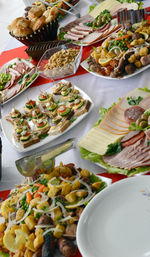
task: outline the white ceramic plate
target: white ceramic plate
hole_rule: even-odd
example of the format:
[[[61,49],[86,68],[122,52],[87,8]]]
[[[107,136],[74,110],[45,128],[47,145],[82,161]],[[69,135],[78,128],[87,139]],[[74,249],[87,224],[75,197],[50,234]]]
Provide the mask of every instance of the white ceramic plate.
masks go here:
[[[6,109],[4,105],[3,112],[1,123],[2,129],[5,136],[12,146],[19,152],[27,152],[42,146],[43,145],[44,145],[51,142],[57,138],[61,136],[68,131],[78,124],[81,121],[90,113],[93,108],[94,105],[90,97],[83,91],[79,88],[73,85],[75,89],[78,89],[80,93],[83,98],[89,100],[91,103],[90,107],[88,112],[78,117],[64,132],[57,135],[54,135],[48,136],[44,139],[40,140],[41,141],[37,143],[30,146],[26,148],[23,148],[19,143],[15,141],[13,136],[14,130],[12,125],[10,122],[6,121],[5,117],[12,109],[12,105],[8,105],[7,104]],[[13,105],[22,112],[23,112],[23,108],[26,102],[27,102],[27,98],[23,95],[19,95],[21,96],[13,101]],[[35,88],[33,88],[28,91],[28,97],[31,97],[28,99],[37,100],[38,96],[40,93],[39,89]],[[44,90],[42,91],[47,91],[48,93],[52,93],[52,87],[48,87],[50,88],[48,90]]]
[[[98,77],[112,80],[118,80],[127,79],[136,75],[142,72],[150,67],[150,65],[148,65],[139,69],[138,69],[133,73],[129,75],[125,75],[124,77],[120,78],[113,78],[109,76],[103,76],[95,72],[89,70],[89,66],[87,62],[87,60],[84,60],[80,65],[87,71],[92,74]]]
[[[36,71],[36,65],[34,69],[34,74],[36,73],[37,75],[33,81],[29,84],[26,86],[24,86],[24,88],[16,94],[10,98],[3,102],[3,105],[9,102],[16,97],[26,90],[27,88],[31,86],[38,77],[39,75]],[[6,63],[0,68],[0,72],[4,72],[2,71],[6,69],[5,68],[14,63],[19,58],[15,58],[10,61]],[[26,75],[30,74],[32,71],[28,72],[27,71]],[[22,57],[21,59],[23,59]]]
[[[85,209],[80,218],[77,230],[77,243],[80,251],[83,257],[150,257],[150,245],[149,241],[150,229],[150,176],[140,176],[138,177],[130,178],[119,181],[102,191],[97,195],[94,198]]]

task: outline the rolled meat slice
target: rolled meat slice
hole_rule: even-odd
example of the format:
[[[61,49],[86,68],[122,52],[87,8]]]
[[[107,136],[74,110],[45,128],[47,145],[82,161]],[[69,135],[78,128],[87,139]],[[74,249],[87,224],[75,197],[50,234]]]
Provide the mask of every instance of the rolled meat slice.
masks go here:
[[[124,115],[125,119],[128,123],[135,122],[136,122],[137,119],[141,117],[141,116],[145,111],[142,107],[138,106],[133,106],[129,108],[128,108],[124,111]]]

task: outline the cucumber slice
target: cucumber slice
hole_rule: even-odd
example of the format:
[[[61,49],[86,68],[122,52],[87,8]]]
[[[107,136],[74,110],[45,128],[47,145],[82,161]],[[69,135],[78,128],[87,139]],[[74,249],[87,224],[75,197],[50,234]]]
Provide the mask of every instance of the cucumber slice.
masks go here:
[[[24,136],[20,137],[20,141],[25,142],[30,140],[31,139],[31,135],[27,135],[29,136]]]
[[[55,103],[54,103],[48,107],[46,108],[50,111],[54,111],[57,107],[58,105]]]
[[[21,116],[21,113],[20,112],[16,114],[15,113],[11,115],[12,120],[13,119],[22,117]]]
[[[84,99],[83,101],[80,102],[75,108],[76,110],[81,108],[85,103]]]
[[[38,119],[42,117],[43,115],[43,113],[40,113],[39,115],[35,117],[33,115],[32,118],[34,119]]]
[[[61,92],[62,97],[63,96],[67,96],[72,90],[73,89],[69,88],[66,90]]]
[[[71,110],[68,106],[67,108],[64,112],[60,113],[59,112],[60,116],[62,116],[63,117],[68,115],[69,113],[70,115]]]

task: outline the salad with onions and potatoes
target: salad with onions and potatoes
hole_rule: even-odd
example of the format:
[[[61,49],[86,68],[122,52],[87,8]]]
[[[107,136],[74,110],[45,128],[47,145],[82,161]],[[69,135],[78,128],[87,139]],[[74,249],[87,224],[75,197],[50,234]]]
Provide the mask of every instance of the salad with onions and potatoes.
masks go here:
[[[113,78],[120,78],[126,75],[129,75],[136,72],[137,70],[142,68],[150,64],[150,25],[146,20],[142,23],[136,24],[131,25],[126,23],[126,27],[118,32],[113,34],[104,41],[101,46],[93,49],[87,61],[89,71],[95,72],[103,76],[109,76]]]
[[[62,254],[67,257],[75,255],[77,251],[77,247],[75,243],[76,235],[76,229],[79,218],[83,210],[90,200],[100,191],[105,188],[107,184],[99,178],[85,169],[75,168],[74,164],[71,163],[66,165],[60,162],[60,166],[54,167],[51,173],[42,174],[40,170],[35,180],[31,179],[27,179],[24,184],[19,185],[11,191],[7,199],[1,203],[0,226],[0,253],[6,256],[17,257],[36,257],[55,256],[55,251],[57,247]]]

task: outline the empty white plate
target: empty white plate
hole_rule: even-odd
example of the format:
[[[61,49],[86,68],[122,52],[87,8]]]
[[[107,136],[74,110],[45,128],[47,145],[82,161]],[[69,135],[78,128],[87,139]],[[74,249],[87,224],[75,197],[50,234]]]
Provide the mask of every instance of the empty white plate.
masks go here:
[[[104,190],[94,197],[94,198],[86,207],[80,218],[77,230],[77,243],[80,251],[83,257],[150,257],[150,176],[140,176],[138,177],[130,178],[119,181]]]

